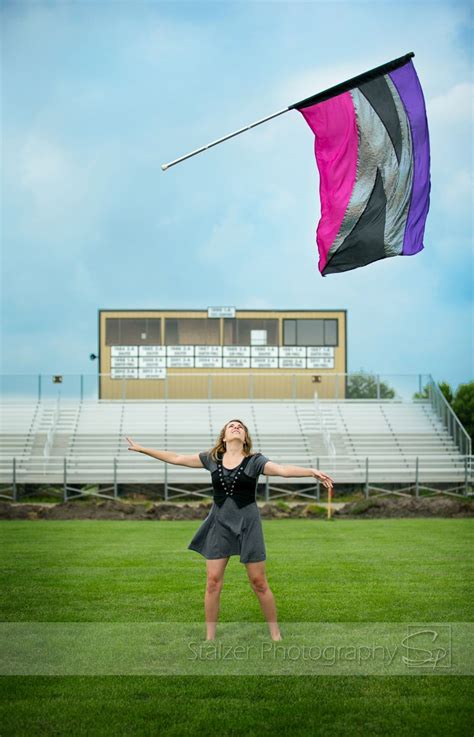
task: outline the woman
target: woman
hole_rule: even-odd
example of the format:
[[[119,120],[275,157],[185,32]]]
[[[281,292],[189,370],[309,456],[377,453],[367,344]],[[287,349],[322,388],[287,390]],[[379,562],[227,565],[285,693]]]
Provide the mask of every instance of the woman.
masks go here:
[[[207,640],[214,640],[225,568],[231,555],[240,555],[240,562],[245,564],[251,586],[259,600],[264,615],[267,621],[272,640],[281,640],[273,594],[267,582],[265,568],[266,553],[260,514],[256,501],[256,492],[259,475],[290,477],[310,476],[319,479],[328,488],[333,486],[333,481],[329,476],[315,469],[296,466],[276,464],[260,453],[251,453],[252,443],[248,429],[240,420],[234,419],[225,424],[214,447],[210,450],[187,456],[168,451],[146,449],[136,444],[128,437],[129,446],[128,450],[141,452],[168,463],[192,467],[205,467],[211,472],[214,500],[210,512],[191,540],[188,549],[194,550],[206,557],[207,579],[205,594],[205,613],[207,629]]]

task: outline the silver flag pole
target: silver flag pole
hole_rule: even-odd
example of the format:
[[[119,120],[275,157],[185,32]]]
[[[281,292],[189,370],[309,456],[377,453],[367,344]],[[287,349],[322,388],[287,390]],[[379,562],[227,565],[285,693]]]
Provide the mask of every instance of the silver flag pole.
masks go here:
[[[195,150],[168,163],[161,165],[161,169],[164,171],[177,164],[210,148],[257,126],[289,111],[290,107],[288,107],[257,121],[212,142]]]
[[[214,141],[169,163],[161,165],[161,169],[164,171],[178,163],[187,159],[261,124],[266,122],[293,109],[297,109],[317,103],[335,96],[351,89],[361,84],[404,65],[415,55],[411,52],[405,55],[343,82],[281,110]]]

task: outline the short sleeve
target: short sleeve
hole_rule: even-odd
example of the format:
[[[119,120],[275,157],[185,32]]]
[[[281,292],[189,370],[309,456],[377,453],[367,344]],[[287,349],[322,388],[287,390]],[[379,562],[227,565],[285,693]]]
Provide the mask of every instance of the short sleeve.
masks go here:
[[[203,451],[198,454],[201,461],[203,465],[207,470],[211,470],[211,460],[209,456],[209,452],[207,451]]]
[[[262,474],[265,466],[269,459],[261,453],[257,453],[253,455],[251,460],[249,464],[251,467],[251,471],[252,471],[251,475],[257,477]]]

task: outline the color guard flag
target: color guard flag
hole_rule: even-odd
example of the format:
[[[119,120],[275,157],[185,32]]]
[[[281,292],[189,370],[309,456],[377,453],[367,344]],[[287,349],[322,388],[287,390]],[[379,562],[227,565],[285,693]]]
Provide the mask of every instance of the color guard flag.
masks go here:
[[[423,92],[411,59],[411,53],[290,106],[301,113],[315,135],[315,154],[320,176],[321,216],[317,227],[316,238],[319,254],[319,271],[323,275],[351,270],[387,257],[413,255],[424,249],[423,240],[430,195],[430,157],[428,128]]]
[[[175,165],[293,109],[301,113],[315,135],[315,154],[320,177],[321,216],[317,227],[316,238],[319,254],[319,271],[324,275],[351,270],[388,257],[413,255],[424,249],[423,240],[430,195],[430,157],[428,128],[423,93],[411,59],[412,52],[278,111],[161,166],[164,171]]]

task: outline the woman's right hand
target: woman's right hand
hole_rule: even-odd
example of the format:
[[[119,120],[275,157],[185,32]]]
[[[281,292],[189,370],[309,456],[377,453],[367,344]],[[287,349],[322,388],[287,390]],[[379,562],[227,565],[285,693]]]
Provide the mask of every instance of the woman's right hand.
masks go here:
[[[140,452],[142,449],[142,447],[134,442],[130,437],[126,437],[127,442],[128,440],[129,445],[128,450],[131,451],[135,451]]]

